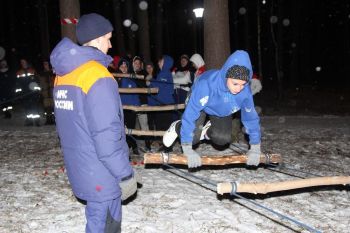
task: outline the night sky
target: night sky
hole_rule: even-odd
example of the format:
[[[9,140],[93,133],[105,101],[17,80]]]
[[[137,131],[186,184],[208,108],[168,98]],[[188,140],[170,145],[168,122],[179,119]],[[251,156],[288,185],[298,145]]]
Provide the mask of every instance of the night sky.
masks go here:
[[[329,86],[341,88],[350,86],[350,27],[350,0],[311,0],[307,1],[295,0],[262,0],[258,1],[246,0],[229,1],[229,16],[231,43],[231,52],[237,49],[246,49],[250,54],[255,71],[257,71],[257,4],[261,6],[261,42],[264,84],[273,85],[276,78],[274,59],[274,47],[271,30],[272,27],[281,47],[281,61],[285,86],[301,85],[308,86],[312,85],[325,87]],[[16,58],[27,57],[36,65],[40,64],[41,59],[40,32],[38,21],[37,0],[5,0],[1,1],[0,24],[1,31],[0,40],[0,46],[4,47],[9,55],[13,51]],[[196,40],[196,33],[200,33],[194,26],[202,22],[194,17],[192,10],[196,1],[190,0],[165,0],[163,12],[164,16],[164,33],[163,38],[164,52],[172,56],[177,60],[180,55],[186,53],[191,56],[202,41]],[[50,46],[51,50],[60,39],[60,29],[59,0],[49,0],[48,5]],[[93,12],[101,13],[113,21],[112,0],[92,0],[86,1],[80,0],[81,14]],[[149,8],[150,22],[153,22],[155,13],[154,8],[155,1],[149,1]],[[151,33],[151,48],[155,47]],[[297,76],[297,80],[290,78],[292,74]],[[109,54],[114,55],[116,51],[112,49]],[[124,27],[124,31],[130,29]],[[203,54],[202,49],[198,50]],[[12,29],[15,33],[10,33]]]

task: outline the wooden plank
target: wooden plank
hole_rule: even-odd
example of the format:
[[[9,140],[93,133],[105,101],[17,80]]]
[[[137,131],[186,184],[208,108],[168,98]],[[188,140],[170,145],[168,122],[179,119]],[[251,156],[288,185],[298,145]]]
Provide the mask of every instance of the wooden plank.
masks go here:
[[[185,108],[185,104],[179,104],[177,105],[172,105],[154,106],[139,106],[127,105],[123,105],[123,109],[126,110],[130,110],[138,112],[141,111],[145,112],[150,111],[167,111],[183,109]]]
[[[239,193],[265,194],[267,193],[281,191],[290,190],[309,187],[319,186],[334,185],[343,185],[350,184],[350,176],[336,176],[332,177],[321,177],[305,179],[297,180],[284,181],[280,182],[262,183],[241,183],[237,182],[231,183],[217,183],[217,193],[222,195],[225,193],[230,193],[233,191]]]
[[[148,153],[144,153],[144,163],[147,164],[164,164],[162,163],[174,164],[187,165],[187,157],[182,154]],[[221,165],[238,164],[242,164],[246,163],[247,159],[247,155],[214,155],[210,156],[206,155],[201,156],[202,165]],[[266,155],[262,154],[260,158],[260,163],[281,163],[282,160],[280,155],[276,154]]]

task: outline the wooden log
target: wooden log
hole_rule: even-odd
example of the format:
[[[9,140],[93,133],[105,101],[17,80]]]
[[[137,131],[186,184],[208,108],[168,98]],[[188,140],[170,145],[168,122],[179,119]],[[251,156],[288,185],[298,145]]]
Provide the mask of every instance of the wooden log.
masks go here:
[[[168,111],[173,110],[184,109],[185,108],[185,104],[180,104],[176,105],[172,105],[154,106],[139,106],[127,105],[123,105],[123,109],[126,110],[130,110],[138,112],[141,111],[145,112],[152,111]]]
[[[147,131],[143,130],[129,129],[126,128],[125,131],[125,133],[129,135],[132,134],[130,135],[145,136],[163,136],[165,132],[166,131]]]
[[[154,153],[153,153],[144,153],[144,164],[164,164],[162,163],[187,165],[187,158],[185,155],[181,154]],[[246,163],[247,159],[247,155],[224,155],[220,156],[214,155],[213,156],[203,155],[201,157],[202,165],[222,165],[237,164],[241,164]],[[282,160],[280,154],[262,154],[260,158],[260,163],[280,163]]]
[[[343,185],[350,184],[350,176],[336,176],[332,177],[321,177],[305,179],[279,182],[263,183],[242,183],[237,182],[229,183],[217,183],[217,193],[222,195],[225,193],[231,193],[232,191],[238,193],[266,194],[272,192],[289,190],[302,188],[309,187],[319,186],[334,185]]]
[[[145,80],[143,75],[131,74],[116,73],[112,73],[113,76],[117,78],[131,78],[141,80]]]
[[[119,93],[126,94],[157,94],[159,90],[158,88],[119,88]]]

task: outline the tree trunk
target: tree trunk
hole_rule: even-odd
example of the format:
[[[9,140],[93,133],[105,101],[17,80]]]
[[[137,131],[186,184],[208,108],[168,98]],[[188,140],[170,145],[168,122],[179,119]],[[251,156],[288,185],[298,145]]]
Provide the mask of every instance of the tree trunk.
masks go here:
[[[38,5],[38,12],[39,22],[41,41],[41,54],[42,60],[46,60],[49,59],[50,49],[49,37],[48,22],[47,4],[47,0],[39,0]]]
[[[131,30],[131,26],[127,28],[126,37],[127,35],[127,45],[128,49],[127,53],[132,56],[131,59],[135,56],[136,52],[136,42],[135,33]],[[134,5],[132,0],[128,0],[126,1],[125,2],[125,11],[126,19],[132,20],[131,21],[133,25],[135,22],[135,18],[133,13]]]
[[[140,55],[143,56],[144,60],[147,61],[151,61],[150,44],[149,25],[148,13],[148,9],[144,10],[142,10],[138,7],[137,13],[138,19],[139,28],[138,32],[139,46]]]
[[[60,0],[60,13],[61,19],[66,19],[66,18],[70,19],[74,18],[78,19],[80,16],[80,4],[79,0]],[[61,24],[61,32],[62,38],[67,37],[71,39],[72,41],[76,42],[76,35],[75,31],[76,25],[74,24]]]
[[[248,53],[251,53],[252,49],[251,51],[250,34],[250,25],[251,25],[249,21],[250,17],[250,13],[249,10],[244,14],[244,25],[245,49]],[[243,3],[246,9],[249,9],[249,1],[248,0],[244,0]]]
[[[257,48],[258,64],[258,68],[259,78],[262,82],[263,77],[262,64],[262,58],[261,41],[261,15],[260,0],[257,0]]]
[[[124,56],[126,55],[125,46],[124,36],[123,29],[122,20],[121,9],[121,5],[120,0],[113,0],[113,4],[114,22],[114,33],[116,40],[115,38],[116,53],[119,55]]]
[[[292,36],[291,53],[290,72],[289,83],[290,87],[294,89],[299,86],[299,64],[298,49],[300,45],[299,42],[299,22],[301,17],[299,16],[300,12],[301,5],[299,1],[292,1],[291,4],[291,26],[290,24]]]
[[[19,57],[18,56],[18,51],[16,51],[16,47],[18,40],[16,34],[16,29],[15,25],[16,17],[12,12],[15,12],[15,6],[16,2],[14,1],[7,1],[8,6],[7,7],[8,22],[9,32],[9,48],[7,48],[6,53],[6,58],[9,65],[12,70],[17,70],[18,66],[19,66],[18,61]]]
[[[224,64],[230,53],[229,23],[228,6],[228,0],[204,0],[204,9],[205,9],[203,17],[204,17],[204,58],[206,65],[206,69],[219,68]]]
[[[156,59],[159,59],[163,54],[163,0],[157,0],[156,3],[156,17],[155,40],[155,53]]]

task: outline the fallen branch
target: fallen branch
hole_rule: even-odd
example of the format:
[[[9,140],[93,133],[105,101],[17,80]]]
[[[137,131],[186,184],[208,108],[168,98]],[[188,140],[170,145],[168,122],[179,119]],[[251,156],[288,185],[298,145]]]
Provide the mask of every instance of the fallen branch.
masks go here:
[[[126,128],[125,131],[125,133],[129,135],[146,136],[163,136],[165,132],[166,131],[147,131],[143,130],[129,129]]]
[[[153,153],[144,153],[144,163],[147,164],[164,164],[162,163],[187,165],[187,158],[185,155],[181,154],[154,153]],[[222,165],[237,164],[241,164],[246,163],[247,159],[247,155],[226,155],[220,156],[214,155],[212,156],[201,156],[202,165]],[[282,160],[280,154],[262,154],[260,158],[260,163],[281,163]]]
[[[333,177],[321,177],[313,178],[298,180],[285,181],[281,182],[263,183],[250,183],[242,184],[238,182],[228,183],[217,183],[217,193],[222,195],[225,193],[245,193],[260,194],[264,194],[272,192],[288,190],[303,188],[308,187],[320,186],[333,185],[343,185],[350,184],[350,176],[337,176]]]
[[[157,94],[159,90],[158,88],[119,88],[119,93],[126,94]]]
[[[185,104],[180,104],[176,105],[172,105],[156,106],[139,106],[127,105],[123,105],[123,109],[126,110],[130,110],[138,112],[139,111],[165,111],[174,110],[183,109],[185,108]]]

